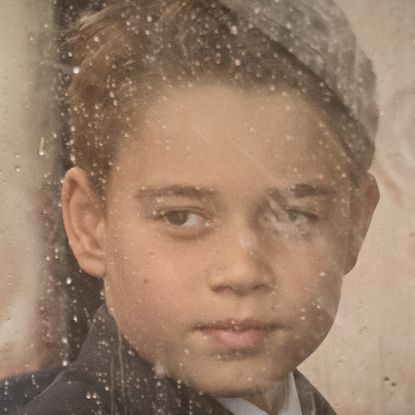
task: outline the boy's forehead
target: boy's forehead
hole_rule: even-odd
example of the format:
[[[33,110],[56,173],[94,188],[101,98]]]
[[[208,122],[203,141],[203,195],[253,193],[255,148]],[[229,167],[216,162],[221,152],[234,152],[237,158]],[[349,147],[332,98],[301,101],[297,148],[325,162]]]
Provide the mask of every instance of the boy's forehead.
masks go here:
[[[269,91],[259,90],[254,93],[221,84],[208,84],[187,88],[173,89],[151,105],[144,117],[145,121],[136,131],[134,138],[120,150],[118,164],[130,164],[141,179],[164,185],[167,178],[175,177],[178,183],[187,184],[190,172],[199,179],[204,187],[214,186],[215,178],[226,177],[229,183],[243,175],[249,183],[261,178],[264,188],[273,186],[277,177],[282,188],[288,189],[299,183],[322,183],[345,171],[348,167],[340,141],[319,110],[292,90]]]
[[[213,132],[224,138],[215,145],[228,144],[225,138],[230,139],[230,144],[242,150],[250,137],[256,143],[255,148],[268,147],[277,150],[273,142],[276,135],[285,136],[288,147],[298,147],[298,142],[303,140],[303,145],[316,149],[320,147],[326,148],[331,145],[337,145],[340,140],[335,130],[331,127],[329,117],[315,104],[303,97],[295,90],[288,88],[246,90],[226,84],[212,82],[195,86],[175,88],[164,94],[147,109],[144,118],[144,123],[137,121],[144,127],[141,136],[145,143],[161,137],[170,144],[178,144],[190,134],[193,143],[213,142]],[[312,135],[314,140],[302,139]],[[169,138],[175,141],[170,143]]]

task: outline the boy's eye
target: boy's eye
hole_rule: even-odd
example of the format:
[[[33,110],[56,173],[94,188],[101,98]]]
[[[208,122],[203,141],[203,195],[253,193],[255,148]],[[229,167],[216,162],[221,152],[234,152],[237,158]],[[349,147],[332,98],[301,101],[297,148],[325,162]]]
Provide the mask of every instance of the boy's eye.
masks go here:
[[[267,215],[267,219],[274,225],[282,225],[280,224],[289,225],[291,224],[296,225],[303,225],[310,224],[315,222],[319,220],[319,215],[313,212],[295,208],[289,209],[283,209],[273,210]]]
[[[183,227],[194,227],[201,226],[205,222],[203,218],[200,214],[187,210],[169,210],[171,211],[166,211],[161,214],[162,218],[168,223],[172,225]]]
[[[290,209],[292,210],[288,210],[282,215],[281,219],[286,223],[304,224],[317,221],[319,218],[319,216],[313,212],[299,210],[295,209]]]

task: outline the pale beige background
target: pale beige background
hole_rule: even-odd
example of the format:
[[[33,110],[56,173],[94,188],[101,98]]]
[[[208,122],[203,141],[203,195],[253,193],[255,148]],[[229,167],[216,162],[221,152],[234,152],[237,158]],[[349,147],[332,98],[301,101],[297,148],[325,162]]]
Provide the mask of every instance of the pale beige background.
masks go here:
[[[413,188],[415,173],[415,0],[337,0],[349,17],[366,51],[374,61],[379,80],[379,100],[382,118],[378,141],[378,155],[373,169],[379,180],[382,198],[357,267],[345,280],[343,299],[335,327],[321,348],[301,368],[331,401],[340,415],[411,415],[415,413],[415,252],[415,192]],[[0,375],[9,374],[16,370],[29,370],[36,367],[43,359],[38,343],[41,283],[48,278],[45,265],[46,254],[41,233],[42,218],[39,195],[47,173],[51,171],[55,149],[53,139],[53,109],[49,105],[52,54],[47,45],[51,22],[51,0],[1,0],[0,9],[0,196]]]
[[[53,159],[54,149],[51,142],[52,114],[50,103],[52,73],[50,56],[51,2],[43,0],[0,0],[0,225],[0,375],[11,374],[17,371],[35,369],[44,357],[38,341],[39,331],[40,281],[45,278],[45,246],[41,228],[42,218],[40,194]]]

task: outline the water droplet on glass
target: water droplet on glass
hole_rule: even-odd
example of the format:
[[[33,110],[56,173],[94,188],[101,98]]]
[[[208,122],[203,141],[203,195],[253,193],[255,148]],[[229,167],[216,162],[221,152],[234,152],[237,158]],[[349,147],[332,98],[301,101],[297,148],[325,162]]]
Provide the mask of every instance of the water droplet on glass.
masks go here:
[[[237,26],[233,25],[231,28],[231,33],[235,35],[239,34],[238,33],[238,29]]]
[[[160,362],[156,362],[154,366],[154,371],[157,378],[163,378],[167,376],[167,372],[165,368]]]
[[[41,157],[45,155],[45,151],[44,147],[45,143],[45,138],[43,137],[41,137],[40,140],[38,153]]]

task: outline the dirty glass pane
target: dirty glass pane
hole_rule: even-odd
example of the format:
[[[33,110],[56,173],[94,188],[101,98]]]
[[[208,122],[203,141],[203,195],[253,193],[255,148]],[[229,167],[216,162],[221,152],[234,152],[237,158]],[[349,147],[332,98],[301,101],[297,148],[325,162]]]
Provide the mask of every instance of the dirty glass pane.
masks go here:
[[[1,32],[0,123],[0,256],[2,260],[0,306],[0,413],[47,413],[244,414],[259,408],[269,414],[414,414],[415,402],[412,391],[415,331],[414,194],[415,154],[415,5],[412,1],[302,0],[152,0],[47,0],[40,2],[3,0],[0,9]]]

